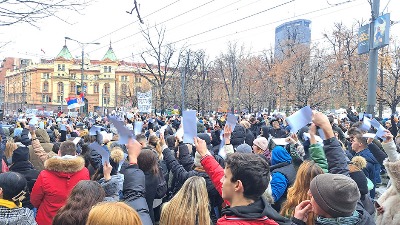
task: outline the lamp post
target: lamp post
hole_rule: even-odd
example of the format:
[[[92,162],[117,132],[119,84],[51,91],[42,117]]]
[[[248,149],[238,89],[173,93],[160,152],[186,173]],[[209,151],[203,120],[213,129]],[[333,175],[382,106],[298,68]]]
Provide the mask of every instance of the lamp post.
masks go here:
[[[77,42],[80,46],[82,50],[81,72],[81,92],[84,93],[84,85],[83,87],[84,81],[84,48],[88,45],[92,44],[94,45],[98,45],[101,43],[95,42],[83,43],[77,40],[73,39],[69,37],[65,37],[65,40],[69,40]],[[82,113],[84,108],[84,106],[83,105],[80,109],[81,114]]]

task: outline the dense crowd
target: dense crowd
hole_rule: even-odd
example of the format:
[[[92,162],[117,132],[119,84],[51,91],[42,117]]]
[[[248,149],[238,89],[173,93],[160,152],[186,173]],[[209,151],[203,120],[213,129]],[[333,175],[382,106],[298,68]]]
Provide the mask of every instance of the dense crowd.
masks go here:
[[[11,225],[81,225],[116,225],[153,224],[168,225],[191,224],[205,225],[246,224],[321,224],[325,225],[336,224],[400,224],[400,217],[397,210],[400,203],[400,138],[397,134],[399,123],[395,115],[378,121],[385,127],[384,134],[378,137],[368,135],[377,131],[371,125],[365,129],[363,118],[350,109],[343,115],[325,114],[314,110],[311,122],[294,133],[282,114],[262,115],[238,114],[234,125],[228,123],[226,114],[206,116],[197,115],[197,135],[192,144],[183,142],[182,117],[134,113],[115,116],[131,133],[126,145],[122,140],[124,136],[108,117],[81,117],[75,118],[51,116],[39,118],[22,115],[3,119],[0,129],[1,142],[0,147],[1,168],[0,181],[0,224]],[[385,193],[376,192],[377,188],[385,184],[382,179],[386,176],[390,178]],[[138,133],[136,124],[141,125]]]

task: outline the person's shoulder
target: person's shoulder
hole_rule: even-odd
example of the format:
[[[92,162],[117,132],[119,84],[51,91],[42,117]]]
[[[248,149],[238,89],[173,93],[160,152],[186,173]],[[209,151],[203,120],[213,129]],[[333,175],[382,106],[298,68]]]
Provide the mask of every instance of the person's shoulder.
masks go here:
[[[256,224],[265,225],[278,225],[278,224],[275,220],[271,219],[266,216],[256,219],[241,218],[241,217],[234,216],[230,216],[224,215],[217,221],[217,225],[235,225],[233,224],[242,225],[258,225]]]

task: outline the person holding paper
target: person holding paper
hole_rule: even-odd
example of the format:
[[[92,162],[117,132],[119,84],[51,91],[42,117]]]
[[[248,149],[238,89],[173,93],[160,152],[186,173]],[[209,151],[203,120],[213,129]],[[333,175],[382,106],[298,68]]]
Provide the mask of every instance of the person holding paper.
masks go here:
[[[352,148],[355,152],[355,156],[360,156],[364,157],[367,161],[367,167],[363,169],[363,171],[368,178],[373,182],[374,186],[374,187],[370,192],[371,199],[375,197],[375,185],[376,185],[380,175],[380,167],[379,163],[370,151],[367,146],[368,146],[367,139],[363,137],[361,136],[363,135],[356,135],[353,140],[352,143]]]
[[[47,159],[44,164],[45,169],[40,173],[31,193],[31,202],[34,207],[38,209],[36,220],[39,225],[51,225],[53,217],[54,217],[59,209],[64,205],[69,194],[73,187],[81,180],[89,180],[89,170],[84,166],[85,160],[81,157],[76,155],[76,145],[71,141],[64,141],[61,145],[57,156]]]

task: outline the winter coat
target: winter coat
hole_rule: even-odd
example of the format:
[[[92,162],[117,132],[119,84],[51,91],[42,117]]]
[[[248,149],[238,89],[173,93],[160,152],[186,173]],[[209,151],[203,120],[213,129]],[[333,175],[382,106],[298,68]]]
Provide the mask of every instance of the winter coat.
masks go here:
[[[338,134],[339,139],[343,144],[346,140],[344,133],[340,127],[339,128],[337,124],[333,124],[332,127],[333,131],[336,131]]]
[[[367,162],[367,164],[366,168],[363,169],[363,171],[368,178],[373,182],[374,186],[376,185],[380,175],[380,165],[376,159],[372,154],[369,149],[365,149],[355,154],[355,156],[361,156],[365,158]],[[375,186],[370,192],[371,199],[375,197]]]
[[[53,152],[52,151],[53,145],[54,144],[50,143],[50,139],[48,134],[46,130],[42,129],[39,129],[35,131],[36,137],[39,142],[45,153],[49,153],[52,154]],[[31,141],[31,145],[28,146],[30,155],[30,160],[35,168],[36,169],[40,171],[44,170],[44,166],[43,162],[48,158],[43,158],[43,155],[39,155],[35,153],[35,147],[39,149],[39,146],[34,146],[34,141],[35,140]],[[49,157],[56,155],[54,154]]]
[[[8,172],[6,171],[2,171],[2,160],[4,156],[4,152],[6,147],[7,138],[5,134],[3,128],[2,130],[2,126],[0,123],[0,135],[2,139],[1,138],[0,149],[0,173],[3,172]],[[3,161],[6,162],[6,160]]]
[[[123,193],[123,201],[133,208],[139,215],[143,225],[151,225],[153,224],[149,215],[149,209],[146,202],[145,195],[145,176],[142,170],[138,169],[137,163],[136,165],[131,165],[126,168],[124,172]]]
[[[22,202],[23,207],[30,208],[28,209],[32,209],[34,208],[30,201],[30,194],[40,172],[38,170],[34,169],[32,164],[27,160],[20,160],[22,161],[17,161],[12,164],[9,169],[13,172],[17,172],[24,176],[24,177],[27,181],[27,185],[28,191],[25,196],[25,198]],[[26,154],[29,155],[28,148],[23,149],[14,151],[14,155],[20,151],[26,151]]]
[[[277,129],[271,127],[271,129],[269,129],[269,133],[271,137],[272,136],[274,138],[286,138],[287,136],[286,131],[282,128],[281,127]]]
[[[272,195],[275,203],[272,205],[275,210],[280,211],[281,204],[286,200],[287,189],[294,183],[296,176],[296,171],[292,163],[292,159],[290,155],[285,148],[281,146],[277,146],[272,150],[271,165],[270,170],[272,178],[270,184],[272,191]]]
[[[383,162],[386,157],[387,159],[387,154],[382,150],[373,142],[374,143],[368,144],[368,149],[370,150],[372,154],[376,159],[380,165],[383,165]]]
[[[245,143],[249,145],[250,146],[254,145],[253,144],[254,139],[255,141],[255,136],[253,134],[250,129],[245,129],[246,133],[244,134],[246,135],[245,138]]]
[[[170,149],[164,149],[163,154],[169,170],[173,173],[175,181],[174,187],[173,188],[174,194],[179,190],[187,179],[193,176],[200,176],[204,178],[206,182],[206,186],[211,206],[213,207],[218,206],[218,203],[223,203],[216,189],[213,185],[210,178],[204,170],[198,168],[198,169],[187,171],[178,162],[171,153]],[[182,148],[180,151],[180,156],[189,154],[187,148]]]
[[[329,172],[328,171],[328,163],[326,158],[325,153],[322,146],[318,144],[311,144],[309,148],[310,156],[313,161],[319,165],[324,172],[325,173]]]
[[[336,174],[341,174],[349,176],[349,171],[346,159],[345,154],[340,144],[336,138],[331,138],[323,141],[324,149],[325,153],[328,163],[328,169],[329,173]],[[359,214],[359,222],[353,225],[374,225],[375,223],[373,219],[370,214],[366,211],[360,201],[357,202],[356,210]],[[305,223],[295,218],[292,218],[293,224],[301,225],[305,225]],[[323,225],[316,221],[315,222],[316,225]]]
[[[252,124],[251,125],[250,129],[254,136],[254,137],[258,137],[259,134],[260,136],[260,131],[261,127],[260,123],[256,122],[258,123]]]
[[[277,224],[284,225],[291,224],[290,220],[282,216],[277,212],[260,196],[260,199],[254,203],[247,206],[241,206],[230,208],[225,208],[222,212],[222,217],[218,220],[217,225],[230,225],[235,224],[239,225],[258,224]],[[224,175],[224,170],[212,156],[207,156],[200,161],[202,165],[210,178],[216,189],[222,197],[222,186],[221,179]],[[229,205],[229,201],[225,203]]]
[[[110,180],[106,181],[104,180],[106,179],[102,178],[98,181],[103,188],[105,192],[106,196],[104,199],[106,201],[115,202],[120,200],[120,192],[122,192],[123,187],[124,175],[119,173],[115,175],[112,175]]]
[[[39,225],[51,225],[53,217],[54,217],[59,209],[64,205],[69,194],[73,187],[81,180],[89,180],[89,172],[84,166],[84,159],[79,156],[71,156],[67,155],[62,157],[57,156],[46,160],[44,164],[45,168],[39,175],[37,180],[32,190],[31,197],[31,202],[34,207],[38,209],[36,219]]]
[[[12,209],[1,206],[0,207],[0,224],[7,225],[35,225],[37,224],[32,210],[23,207],[21,208],[12,208]]]
[[[384,209],[384,213],[377,215],[376,223],[377,225],[394,224],[400,224],[400,214],[398,213],[400,206],[400,154],[396,150],[396,146],[394,141],[387,143],[383,143],[383,147],[388,155],[388,159],[385,160],[384,164],[391,181],[392,185],[379,197],[378,202]]]

